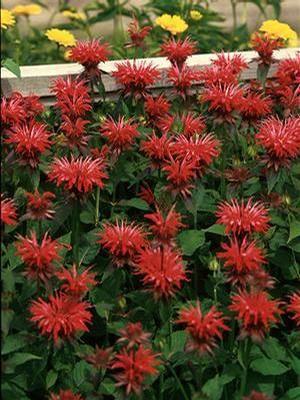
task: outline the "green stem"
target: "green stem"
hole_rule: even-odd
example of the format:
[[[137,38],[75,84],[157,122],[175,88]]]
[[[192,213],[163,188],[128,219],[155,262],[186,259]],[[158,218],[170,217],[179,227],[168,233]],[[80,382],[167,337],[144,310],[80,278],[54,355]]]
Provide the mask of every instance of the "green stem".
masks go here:
[[[245,393],[246,386],[247,382],[248,371],[249,365],[249,358],[251,347],[251,340],[248,338],[247,338],[244,343],[243,361],[244,365],[243,375],[242,376],[240,388],[240,398],[242,398]]]
[[[95,226],[96,228],[99,224],[99,211],[100,195],[100,187],[97,187],[96,192],[96,197],[95,214]]]
[[[73,254],[73,261],[77,266],[79,262],[79,246],[80,226],[80,203],[79,199],[76,199],[73,207],[72,224],[72,230],[71,239]]]
[[[171,364],[168,361],[166,364],[167,368],[168,368],[175,379],[177,383],[181,393],[184,399],[185,400],[190,400],[179,378]]]
[[[221,197],[224,198],[226,194],[225,176],[226,158],[226,154],[224,149],[223,147],[221,154],[221,178],[220,187]]]

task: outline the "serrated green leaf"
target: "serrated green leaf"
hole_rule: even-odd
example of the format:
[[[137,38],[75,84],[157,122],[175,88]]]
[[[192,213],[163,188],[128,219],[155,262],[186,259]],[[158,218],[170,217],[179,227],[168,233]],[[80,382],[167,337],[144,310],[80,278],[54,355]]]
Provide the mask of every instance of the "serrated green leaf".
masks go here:
[[[58,374],[55,370],[51,370],[47,373],[46,380],[46,389],[49,390],[55,383],[57,379],[58,375]]]
[[[4,67],[15,75],[19,78],[21,77],[21,73],[20,66],[13,60],[9,58],[7,58],[1,63],[3,67]]]
[[[199,230],[186,230],[181,232],[178,236],[178,240],[184,255],[190,256],[195,252],[197,248],[204,244],[205,240],[205,236],[203,232]]]
[[[4,355],[8,354],[20,349],[20,348],[25,347],[27,343],[24,336],[21,334],[13,334],[15,335],[10,335],[6,337],[3,344],[1,354]]]
[[[143,200],[139,198],[133,198],[129,200],[121,200],[118,204],[118,205],[127,207],[131,207],[136,208],[143,211],[147,211],[149,210],[149,206],[146,201]]]
[[[270,359],[266,357],[262,357],[264,358],[259,358],[251,362],[250,366],[252,370],[253,370],[262,374],[266,376],[270,375],[274,376],[281,375],[288,371],[290,369],[287,367],[282,363],[274,359]]]
[[[291,242],[294,239],[300,236],[300,222],[298,221],[293,221],[292,223],[291,221],[290,228],[289,237],[287,243]]]
[[[215,224],[211,226],[208,228],[202,230],[205,232],[212,233],[223,236],[226,236],[225,231],[225,227],[223,225],[217,224]]]

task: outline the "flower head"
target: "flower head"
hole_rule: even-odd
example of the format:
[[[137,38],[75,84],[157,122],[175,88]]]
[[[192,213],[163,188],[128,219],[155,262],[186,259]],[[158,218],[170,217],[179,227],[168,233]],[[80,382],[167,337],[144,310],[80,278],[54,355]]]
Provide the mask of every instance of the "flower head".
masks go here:
[[[157,359],[157,355],[153,353],[151,349],[140,346],[137,350],[131,349],[130,350],[122,349],[121,352],[116,355],[111,367],[113,370],[116,369],[115,378],[117,382],[117,386],[125,386],[127,396],[131,393],[141,394],[141,392],[144,381],[149,376],[155,375],[157,371],[156,367],[160,364]]]
[[[253,202],[251,198],[245,203],[243,199],[240,205],[236,199],[232,199],[231,202],[222,202],[218,207],[216,214],[218,218],[217,223],[225,225],[225,230],[227,234],[231,232],[238,235],[243,235],[250,234],[254,232],[266,233],[269,227],[268,222],[269,224],[270,219],[268,216],[268,211],[261,202]]]
[[[270,114],[272,109],[272,103],[271,99],[267,97],[263,97],[262,94],[254,92],[250,90],[246,92],[241,105],[240,111],[244,119],[254,123],[258,120]]]
[[[202,134],[206,126],[203,117],[200,115],[195,115],[194,113],[190,112],[185,112],[181,117],[180,123],[182,127],[182,134],[188,138],[196,134],[200,135],[201,134]]]
[[[155,196],[152,190],[147,183],[145,186],[142,186],[139,193],[139,197],[143,200],[145,201],[150,205],[155,204],[156,200],[155,201]]]
[[[31,317],[30,320],[37,324],[41,334],[53,339],[55,344],[57,344],[59,339],[65,340],[74,338],[75,335],[79,332],[88,332],[89,330],[87,324],[91,323],[92,315],[88,309],[92,306],[87,302],[78,300],[59,292],[53,295],[50,295],[48,299],[44,300],[39,297],[38,300],[32,301],[30,308]]]
[[[184,39],[179,39],[175,40],[172,36],[172,38],[166,41],[162,45],[160,54],[167,57],[167,58],[173,65],[176,64],[181,68],[185,62],[188,57],[195,53],[196,49],[196,42],[191,41],[188,37]]]
[[[80,298],[84,296],[91,288],[97,284],[95,277],[96,274],[90,272],[91,267],[86,269],[81,273],[79,273],[74,263],[71,269],[61,268],[62,269],[55,273],[57,277],[60,281],[64,282],[61,286],[61,290],[70,296],[76,298]]]
[[[55,268],[54,263],[61,259],[59,252],[62,246],[57,240],[52,240],[48,233],[45,234],[40,243],[38,241],[35,232],[31,232],[31,236],[24,236],[19,235],[16,245],[16,253],[22,260],[26,266],[24,275],[31,279],[38,280],[45,282],[49,280],[53,275]]]
[[[27,202],[27,208],[26,215],[31,219],[38,220],[49,219],[53,218],[54,211],[52,208],[53,205],[52,200],[56,197],[54,193],[50,192],[45,192],[41,195],[37,189],[32,193],[26,192]]]
[[[66,157],[60,158],[55,158],[50,167],[48,175],[49,180],[56,183],[57,186],[64,186],[64,189],[72,192],[78,195],[80,195],[91,192],[96,187],[103,188],[104,184],[103,180],[109,176],[104,172],[105,166],[103,159],[87,157],[80,156],[76,158],[72,155],[70,161]]]
[[[297,39],[297,33],[293,30],[292,30],[288,24],[282,23],[277,20],[266,20],[268,21],[264,21],[259,29],[260,32],[264,32],[270,35],[270,37],[275,38],[279,38],[287,41]]]
[[[1,15],[1,29],[7,29],[7,28],[15,25],[15,21],[16,22],[12,12],[6,9],[2,9],[1,7],[0,17]]]
[[[146,96],[144,105],[146,113],[148,114],[150,120],[156,119],[164,116],[169,112],[170,108],[170,103],[166,97],[162,94],[160,94],[160,95],[156,97],[151,97],[153,96],[149,95]]]
[[[84,359],[96,369],[98,369],[98,370],[107,368],[109,366],[112,355],[112,348],[99,348],[97,344],[96,346],[93,353],[84,357]]]
[[[61,388],[58,394],[51,393],[50,396],[49,400],[84,400],[84,398],[79,394],[74,394],[70,389],[66,390],[63,390]]]
[[[231,330],[225,325],[225,318],[221,312],[217,311],[214,305],[204,316],[201,309],[199,300],[195,306],[191,305],[181,310],[177,323],[184,325],[190,337],[187,346],[187,351],[197,351],[201,354],[213,352],[213,348],[217,346],[217,339],[222,339],[223,331]]]
[[[253,49],[257,52],[260,58],[261,63],[265,65],[270,65],[274,61],[272,56],[274,51],[284,46],[284,42],[281,38],[275,37],[275,38],[271,36],[267,33],[256,32],[251,36],[251,40],[250,44]]]
[[[20,124],[25,121],[26,117],[26,112],[24,108],[22,99],[18,97],[12,96],[10,98],[6,98],[4,95],[1,100],[1,121],[4,126],[16,125]]]
[[[13,8],[11,11],[14,15],[21,15],[25,16],[38,15],[42,12],[42,8],[37,4],[30,4],[26,5],[18,5],[14,7]]]
[[[82,21],[86,20],[86,17],[84,13],[82,12],[66,10],[65,9],[62,13],[63,16],[72,20]]]
[[[139,25],[138,21],[135,17],[132,22],[129,24],[128,29],[128,33],[132,43],[132,46],[143,48],[144,46],[144,41],[145,39],[149,34],[153,27],[149,26],[145,26],[141,28]]]
[[[253,390],[249,395],[250,396],[243,397],[243,400],[273,400],[273,398],[263,393],[259,392]]]
[[[188,27],[188,25],[180,16],[176,15],[163,14],[163,15],[157,18],[156,17],[155,23],[159,26],[165,30],[169,31],[172,35],[175,35],[184,32]]]
[[[76,44],[76,40],[73,34],[70,32],[66,30],[62,29],[52,28],[53,29],[48,29],[45,34],[50,41],[53,41],[65,47],[70,47],[75,45]]]
[[[138,226],[133,223],[128,224],[124,220],[120,223],[117,221],[115,224],[107,223],[103,225],[103,231],[99,235],[99,242],[105,249],[109,251],[114,258],[117,265],[121,266],[127,262],[132,261],[136,255],[146,244],[146,235],[140,226]]]
[[[265,336],[269,332],[272,323],[277,323],[279,319],[278,318],[282,312],[279,308],[280,304],[277,300],[270,300],[266,292],[262,291],[253,292],[239,291],[240,292],[232,297],[232,303],[229,307],[229,309],[237,314],[237,318],[241,323],[241,338],[248,336],[255,342],[261,342]]]
[[[149,343],[150,333],[144,332],[143,329],[141,322],[136,322],[138,323],[129,323],[123,328],[119,330],[120,336],[120,337],[117,342],[119,343],[126,344],[127,349],[130,349],[140,345],[149,345]]]
[[[175,195],[180,193],[184,198],[191,194],[191,190],[194,186],[192,182],[196,177],[196,170],[197,166],[194,159],[190,159],[187,157],[183,158],[185,159],[179,158],[174,159],[171,155],[170,159],[163,168],[167,175],[167,180],[170,184],[166,187]]]
[[[289,303],[287,307],[287,311],[292,314],[292,315],[291,319],[294,320],[297,326],[300,326],[300,292],[295,292],[297,293],[293,293],[289,298]]]
[[[222,52],[218,54],[217,53],[216,59],[212,60],[212,64],[221,70],[228,69],[230,70],[233,76],[237,76],[238,75],[246,69],[248,68],[248,65],[246,61],[241,54],[236,53],[232,55]]]
[[[86,126],[90,121],[86,119],[79,117],[71,117],[71,119],[68,115],[64,114],[62,116],[62,122],[60,128],[66,137],[67,142],[70,147],[77,146],[86,146],[89,137],[85,135],[87,129]]]
[[[184,64],[180,70],[179,66],[175,63],[168,71],[168,79],[173,85],[176,91],[181,97],[185,98],[189,94],[188,92],[192,85],[196,82],[200,80],[199,76],[199,72],[192,69]]]
[[[168,298],[174,295],[181,288],[183,281],[187,281],[186,273],[184,269],[183,261],[179,252],[178,251],[167,246],[161,246],[157,248],[149,248],[142,249],[136,258],[135,269],[135,273],[142,276],[142,282],[153,294],[155,299]]]
[[[159,137],[153,132],[152,135],[147,138],[147,140],[141,142],[140,147],[143,152],[150,158],[154,167],[160,167],[167,158],[168,156],[171,143],[171,139],[168,138],[166,133]]]
[[[3,223],[7,225],[15,225],[17,222],[17,212],[15,203],[13,199],[5,198],[1,195],[1,207],[0,218]]]
[[[203,17],[203,16],[199,11],[195,10],[191,10],[190,12],[190,16],[192,20],[197,21],[201,20]]]
[[[137,125],[131,120],[126,121],[124,117],[119,116],[118,120],[116,121],[111,117],[107,118],[103,124],[100,131],[102,136],[106,137],[111,148],[117,151],[118,153],[124,150],[129,148],[133,145],[134,141],[139,135],[139,133],[137,129]]]
[[[300,83],[300,55],[296,55],[296,57],[292,58],[287,58],[279,62],[275,77],[278,82],[282,87],[286,86],[290,86],[299,85]]]

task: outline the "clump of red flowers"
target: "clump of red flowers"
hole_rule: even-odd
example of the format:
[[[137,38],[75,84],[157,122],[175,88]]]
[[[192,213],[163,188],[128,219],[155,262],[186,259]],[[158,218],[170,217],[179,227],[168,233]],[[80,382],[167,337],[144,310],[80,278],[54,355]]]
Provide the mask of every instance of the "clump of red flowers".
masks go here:
[[[51,393],[50,396],[50,400],[84,400],[84,398],[79,394],[74,394],[70,389],[66,390],[63,390],[61,388],[58,394]]]
[[[4,198],[2,194],[1,197],[1,207],[0,218],[3,223],[7,225],[15,225],[17,222],[17,211],[16,206],[14,200],[9,198]]]
[[[161,45],[161,49],[160,54],[167,57],[167,58],[173,65],[177,65],[180,70],[183,66],[183,65],[189,56],[193,55],[196,51],[197,44],[188,37],[184,39],[177,39],[172,38],[167,40]]]
[[[86,269],[79,274],[77,267],[74,263],[71,269],[62,268],[58,271],[56,273],[57,278],[62,282],[60,289],[67,294],[72,297],[77,298],[82,298],[91,288],[97,284],[95,279],[96,273],[91,273],[90,271],[91,267]]]
[[[54,193],[50,192],[45,192],[41,194],[37,189],[32,193],[26,192],[27,204],[26,217],[35,220],[52,219],[54,213],[52,200],[56,197]]]
[[[181,310],[179,316],[177,323],[184,325],[189,335],[189,339],[186,347],[188,351],[198,351],[201,355],[207,353],[213,353],[213,349],[217,346],[217,339],[221,340],[223,335],[223,331],[231,330],[224,324],[226,319],[221,312],[217,311],[214,306],[204,315],[201,310],[200,302],[198,300],[196,306],[191,305]]]
[[[287,307],[287,311],[292,314],[291,319],[294,320],[297,326],[300,326],[300,292],[296,292],[289,297],[289,303]]]
[[[133,144],[135,139],[140,135],[137,129],[137,125],[131,120],[126,121],[124,117],[119,117],[117,121],[110,117],[106,119],[102,126],[100,131],[102,136],[104,136],[108,141],[110,147],[118,153],[119,153],[123,150],[130,148]]]
[[[92,315],[89,309],[91,306],[88,302],[79,300],[59,292],[52,295],[50,295],[48,299],[44,300],[40,297],[36,300],[32,301],[30,308],[31,318],[29,319],[37,325],[42,335],[46,335],[49,339],[53,339],[55,344],[58,344],[59,339],[65,340],[69,340],[74,338],[77,333],[89,331],[88,324],[90,324],[92,319]]]

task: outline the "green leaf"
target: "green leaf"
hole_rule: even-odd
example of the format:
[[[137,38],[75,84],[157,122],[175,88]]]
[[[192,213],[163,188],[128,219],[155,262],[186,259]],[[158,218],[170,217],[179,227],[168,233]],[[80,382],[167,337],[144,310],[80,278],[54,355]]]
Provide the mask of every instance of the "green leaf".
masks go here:
[[[47,375],[46,378],[46,389],[49,390],[55,383],[57,379],[58,375],[58,373],[54,370],[50,370]]]
[[[300,222],[298,221],[292,221],[290,225],[290,230],[289,237],[287,243],[291,242],[294,239],[300,236]]]
[[[282,361],[286,361],[287,357],[286,351],[285,349],[280,343],[278,339],[271,337],[270,337],[266,339],[265,340],[262,345],[262,349],[264,350],[268,357],[269,357],[276,360]]]
[[[209,400],[217,400],[221,399],[222,394],[223,390],[223,386],[219,375],[216,375],[215,377],[207,381],[202,388],[203,393],[207,395],[209,398]]]
[[[259,358],[251,362],[250,366],[252,370],[253,370],[262,374],[266,376],[270,375],[274,376],[281,375],[288,371],[290,369],[287,367],[282,363],[274,359],[270,359],[266,357],[262,357],[264,358]]]
[[[15,75],[19,78],[21,77],[21,73],[20,66],[13,60],[9,58],[7,58],[1,63],[3,67],[4,67]]]
[[[4,355],[8,354],[20,349],[20,348],[25,347],[27,343],[26,342],[25,337],[21,334],[15,334],[13,335],[7,336],[7,337],[4,342],[2,349],[1,354]]]
[[[149,210],[149,206],[146,201],[143,200],[139,198],[133,198],[129,200],[121,200],[118,204],[122,206],[124,206],[136,208],[143,211],[147,211]]]
[[[296,387],[287,391],[284,396],[279,398],[279,400],[299,400],[300,398],[300,387]]]
[[[225,227],[223,225],[217,224],[215,224],[205,229],[202,230],[205,232],[212,233],[223,236],[226,236],[225,231]]]
[[[171,352],[176,352],[183,351],[186,340],[186,332],[184,331],[176,331],[171,334]]]
[[[190,256],[195,252],[197,248],[204,244],[205,240],[205,236],[203,232],[199,230],[185,230],[178,235],[178,239],[184,255]]]
[[[40,357],[30,353],[15,353],[6,363],[6,372],[13,372],[16,367],[22,365],[27,362],[33,360],[37,360],[42,358]]]
[[[88,363],[82,360],[77,363],[76,364],[73,371],[73,378],[74,382],[77,387],[81,385],[85,380],[86,378],[86,373],[89,368]]]

